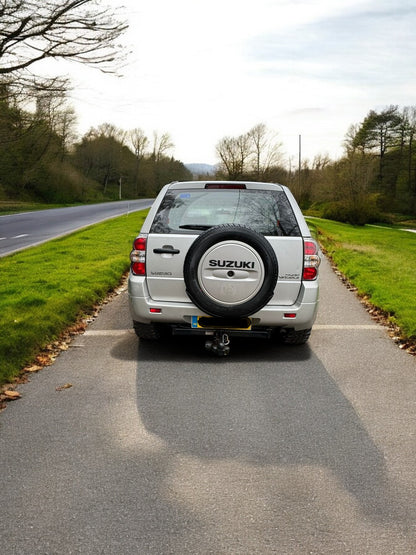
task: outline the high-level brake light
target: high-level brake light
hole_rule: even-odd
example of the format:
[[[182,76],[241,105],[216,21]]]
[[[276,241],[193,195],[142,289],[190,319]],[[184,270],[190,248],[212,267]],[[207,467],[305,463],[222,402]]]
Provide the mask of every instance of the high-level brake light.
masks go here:
[[[205,185],[205,189],[246,189],[246,185],[245,184],[237,183],[222,183],[216,182],[218,183],[209,183]]]

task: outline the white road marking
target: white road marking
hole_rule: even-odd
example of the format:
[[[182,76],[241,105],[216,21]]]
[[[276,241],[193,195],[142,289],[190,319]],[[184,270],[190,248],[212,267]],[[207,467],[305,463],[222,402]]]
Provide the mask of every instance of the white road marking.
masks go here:
[[[365,325],[357,324],[348,325],[346,324],[315,324],[312,329],[315,330],[379,330],[383,328],[383,326],[376,324],[363,324]],[[113,336],[121,336],[127,333],[134,334],[134,329],[115,329],[113,330],[105,329],[103,330],[86,330],[83,335],[86,336],[104,337]]]
[[[23,234],[19,235],[13,237],[11,238],[16,239],[26,237],[30,235],[27,234]]]
[[[134,333],[133,330],[127,329],[115,329],[113,330],[86,330],[84,334],[82,335],[91,336],[119,336],[123,335],[127,333]]]
[[[355,330],[353,329],[362,330],[380,329],[382,326],[378,324],[351,325],[339,324],[334,325],[326,324],[328,325],[322,324],[315,324],[312,329],[315,330],[343,330],[348,329]]]
[[[376,228],[388,230],[395,229],[399,229],[402,231],[416,233],[416,229],[397,228],[393,228],[386,226],[377,225],[373,224],[366,224],[367,227],[371,227]],[[310,217],[309,215],[308,217]]]

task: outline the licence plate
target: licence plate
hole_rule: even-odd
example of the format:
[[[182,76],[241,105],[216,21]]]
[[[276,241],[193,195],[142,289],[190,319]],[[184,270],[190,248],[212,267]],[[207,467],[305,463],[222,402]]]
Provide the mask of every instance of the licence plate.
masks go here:
[[[191,327],[195,329],[195,328],[204,329],[221,329],[225,330],[229,329],[240,330],[250,330],[252,325],[251,318],[229,318],[221,317],[199,316],[191,316]]]

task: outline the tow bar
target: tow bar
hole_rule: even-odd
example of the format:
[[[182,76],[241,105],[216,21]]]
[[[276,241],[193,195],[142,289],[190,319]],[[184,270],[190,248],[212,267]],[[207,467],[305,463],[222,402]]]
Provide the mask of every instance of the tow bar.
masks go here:
[[[228,334],[217,330],[212,338],[206,340],[205,347],[207,350],[218,356],[223,357],[227,356],[230,352],[230,340]]]

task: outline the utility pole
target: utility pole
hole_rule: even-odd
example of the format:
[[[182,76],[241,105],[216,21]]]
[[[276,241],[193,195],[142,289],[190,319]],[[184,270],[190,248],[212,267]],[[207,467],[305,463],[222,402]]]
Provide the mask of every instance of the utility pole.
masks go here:
[[[299,192],[299,196],[301,193],[301,135],[299,134],[299,152],[298,171],[298,180]]]

